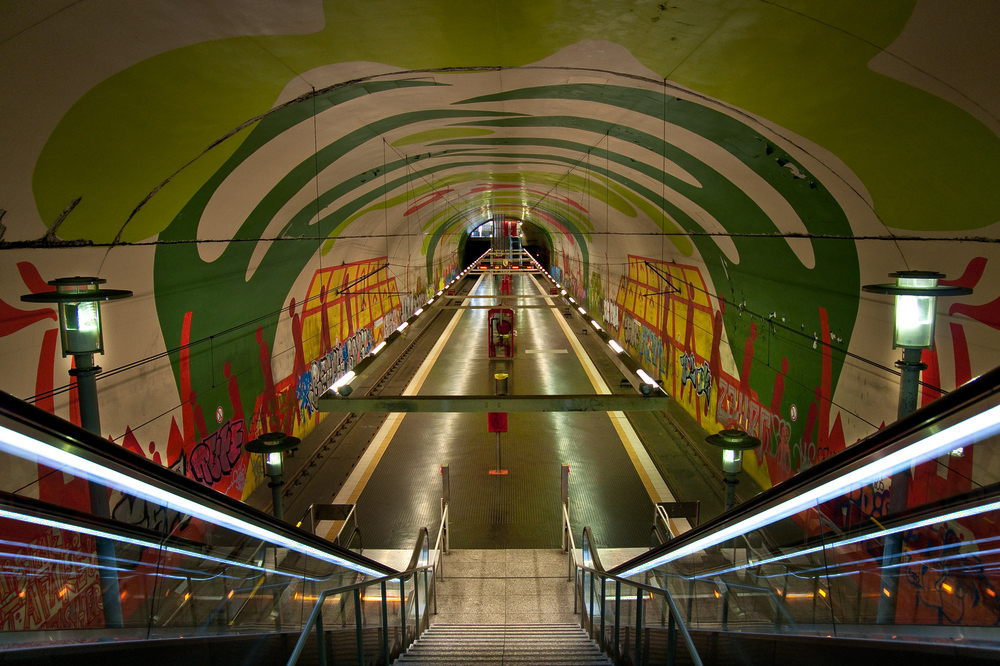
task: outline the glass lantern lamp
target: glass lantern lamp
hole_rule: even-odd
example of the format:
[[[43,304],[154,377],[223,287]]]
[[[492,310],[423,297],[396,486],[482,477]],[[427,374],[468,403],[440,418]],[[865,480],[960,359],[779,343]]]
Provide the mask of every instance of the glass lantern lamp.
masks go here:
[[[104,289],[99,286],[107,281],[94,277],[77,277],[53,279],[47,283],[55,287],[54,291],[25,295],[20,298],[25,302],[57,304],[58,310],[63,356],[104,353],[103,335],[101,319],[100,301],[127,298],[133,294],[129,290]]]
[[[708,436],[705,442],[722,449],[722,469],[726,476],[726,488],[725,511],[730,510],[735,504],[735,488],[739,481],[737,476],[742,469],[742,463],[743,451],[753,449],[761,446],[761,440],[739,429],[726,429],[717,434]]]
[[[886,284],[866,285],[862,287],[864,292],[891,295],[895,297],[893,348],[903,348],[903,359],[896,363],[901,372],[900,396],[897,417],[902,418],[915,410],[920,371],[926,367],[921,361],[921,350],[934,348],[937,297],[966,295],[973,293],[970,288],[938,284],[946,275],[937,272],[927,271],[901,271],[889,274],[896,282]]]
[[[283,470],[283,458],[284,452],[297,448],[301,442],[300,439],[280,432],[264,433],[256,439],[246,444],[246,450],[251,453],[261,454],[263,457],[265,474],[270,478],[268,485],[272,489],[273,514],[278,520],[283,520],[283,512],[281,494],[281,489]]]

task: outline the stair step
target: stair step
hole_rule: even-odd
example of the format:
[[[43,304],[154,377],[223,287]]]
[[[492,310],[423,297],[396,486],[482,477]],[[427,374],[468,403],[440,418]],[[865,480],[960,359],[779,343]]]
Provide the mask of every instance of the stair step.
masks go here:
[[[394,664],[417,664],[423,666],[462,664],[466,665],[509,664],[607,666],[611,663],[584,631],[579,626],[571,624],[540,625],[436,625],[427,630]]]

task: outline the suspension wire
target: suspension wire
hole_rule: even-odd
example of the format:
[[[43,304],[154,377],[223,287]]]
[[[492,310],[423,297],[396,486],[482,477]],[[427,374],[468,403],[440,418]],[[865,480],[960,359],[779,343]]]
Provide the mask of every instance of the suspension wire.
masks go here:
[[[97,380],[103,380],[142,366],[205,343],[214,344],[214,338],[223,336],[268,320],[274,317],[280,317],[285,310],[283,306],[277,310],[265,313],[254,318],[213,334],[126,364],[97,375]],[[63,386],[23,399],[32,403],[67,392],[71,389],[72,384],[67,384]],[[376,274],[387,266],[383,264],[366,273],[343,287],[349,287],[359,283]],[[305,298],[303,306],[309,302],[321,299],[321,294]],[[275,352],[279,354],[284,352]]]

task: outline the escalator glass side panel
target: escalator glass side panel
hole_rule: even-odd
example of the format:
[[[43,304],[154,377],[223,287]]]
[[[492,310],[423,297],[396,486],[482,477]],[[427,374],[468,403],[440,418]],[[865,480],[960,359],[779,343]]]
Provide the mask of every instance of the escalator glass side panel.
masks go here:
[[[14,408],[6,394],[0,408],[0,649],[22,649],[62,642],[73,643],[180,636],[301,630],[321,591],[393,571],[289,526],[161,468],[150,470],[148,460],[129,467],[128,451],[101,450],[118,448],[102,439],[82,441],[93,436],[68,424],[64,434],[48,414],[38,426],[31,424],[30,409]]]
[[[924,421],[918,426],[792,489],[777,487],[703,529],[677,539],[655,552],[651,562],[624,564],[620,573],[668,589],[693,629],[790,632],[949,641],[997,645],[996,627],[1000,622],[1000,401],[993,384],[981,395]]]

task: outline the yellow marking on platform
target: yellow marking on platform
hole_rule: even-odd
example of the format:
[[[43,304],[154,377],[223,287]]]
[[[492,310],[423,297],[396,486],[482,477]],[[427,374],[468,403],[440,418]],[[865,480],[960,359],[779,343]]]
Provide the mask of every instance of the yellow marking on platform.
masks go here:
[[[359,498],[404,418],[406,413],[390,413],[352,471],[344,485],[333,500],[333,504],[356,504]],[[402,393],[405,397],[415,395],[422,386],[465,311],[459,309],[445,330]],[[479,287],[485,277],[484,273],[472,288],[473,293]]]
[[[616,411],[607,413],[623,445],[650,497],[653,502],[669,502],[676,501],[648,454],[634,429],[628,421],[623,412]],[[574,350],[595,390],[599,394],[610,395],[611,391],[588,355],[558,309],[554,308],[552,312]],[[685,531],[690,528],[689,521],[680,518],[676,523]],[[529,276],[536,287],[544,294],[543,289],[533,276]],[[552,304],[551,297],[545,300]]]

